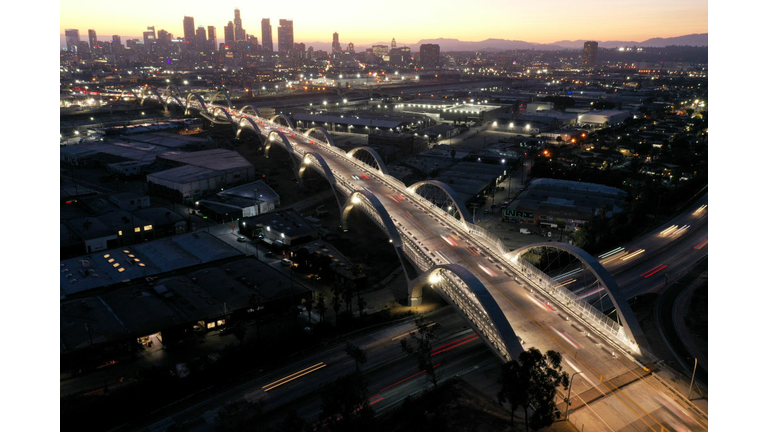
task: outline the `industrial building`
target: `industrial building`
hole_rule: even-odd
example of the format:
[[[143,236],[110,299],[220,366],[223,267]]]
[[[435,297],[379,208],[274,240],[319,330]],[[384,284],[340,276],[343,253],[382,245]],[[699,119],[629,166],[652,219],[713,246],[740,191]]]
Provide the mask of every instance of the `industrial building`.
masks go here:
[[[627,205],[627,193],[619,189],[597,184],[565,180],[547,179],[534,179],[503,211],[503,217],[509,221],[551,228],[563,228],[569,230],[577,229],[604,209],[607,217],[623,212]]]
[[[255,180],[255,168],[244,158],[234,151],[222,149],[186,153],[166,154],[158,157],[158,161],[176,167],[146,175],[149,193],[169,198],[179,202],[196,200],[206,193],[217,192],[225,188]]]
[[[62,299],[79,293],[136,279],[142,279],[159,274],[218,260],[243,255],[240,251],[205,231],[195,232],[141,243],[133,245],[111,248],[60,261],[60,293]]]
[[[601,111],[592,111],[579,115],[578,119],[578,123],[582,124],[605,125],[603,124],[611,125],[618,124],[626,120],[631,117],[630,111],[608,110],[603,110]]]
[[[254,299],[263,315],[282,312],[312,297],[312,292],[292,277],[252,257],[239,256],[152,277],[142,277],[105,289],[97,295],[80,296],[62,301],[60,305],[60,355],[63,364],[76,364],[80,359],[108,352],[111,358],[129,355],[140,347],[141,343],[151,336],[164,344],[170,344],[190,336],[199,331],[203,332],[224,326],[231,322],[255,317]],[[100,265],[97,275],[104,271]],[[124,255],[120,250],[115,255]]]
[[[219,192],[214,196],[196,201],[196,206],[204,212],[211,215],[214,220],[221,222],[232,221],[245,217],[249,217],[271,212],[280,206],[280,197],[273,189],[262,180],[242,185]]]
[[[291,209],[285,209],[247,218],[240,219],[240,232],[244,235],[253,238],[263,234],[262,241],[278,248],[289,247],[318,237],[317,230],[295,210]]]

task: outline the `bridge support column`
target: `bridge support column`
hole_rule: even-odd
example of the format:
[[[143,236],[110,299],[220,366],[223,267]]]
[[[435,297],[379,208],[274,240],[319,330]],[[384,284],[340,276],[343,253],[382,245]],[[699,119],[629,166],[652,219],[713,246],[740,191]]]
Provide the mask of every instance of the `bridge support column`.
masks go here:
[[[422,304],[423,298],[423,289],[424,283],[419,283],[415,280],[410,280],[409,278],[408,282],[408,297],[407,299],[409,307],[414,306],[418,306]]]

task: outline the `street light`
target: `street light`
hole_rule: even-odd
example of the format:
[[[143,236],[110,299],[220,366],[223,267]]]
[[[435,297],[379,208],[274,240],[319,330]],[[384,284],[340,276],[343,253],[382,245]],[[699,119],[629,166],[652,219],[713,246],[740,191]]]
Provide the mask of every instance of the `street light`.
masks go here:
[[[583,373],[583,371],[579,371],[572,374],[570,379],[569,382],[569,389],[567,401],[565,417],[565,421],[567,421],[568,420],[569,410],[571,403],[570,394],[571,396],[571,390],[573,386],[573,379],[574,379],[576,375]]]

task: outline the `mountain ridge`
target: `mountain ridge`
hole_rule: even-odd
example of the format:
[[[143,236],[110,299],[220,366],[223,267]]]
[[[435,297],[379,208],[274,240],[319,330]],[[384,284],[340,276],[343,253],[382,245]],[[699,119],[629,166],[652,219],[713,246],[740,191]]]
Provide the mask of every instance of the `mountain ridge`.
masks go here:
[[[420,45],[431,43],[439,43],[441,52],[456,51],[479,51],[494,52],[510,50],[544,50],[549,51],[573,49],[583,49],[583,44],[588,40],[563,40],[546,44],[496,38],[491,38],[481,41],[463,41],[453,38],[434,38],[430,39],[422,39],[415,43],[406,43],[398,42],[398,46],[410,46],[412,52],[418,52]],[[704,47],[708,46],[708,33],[699,33],[667,38],[652,38],[641,42],[631,41],[598,41],[598,48],[616,48],[626,46],[633,46],[647,48],[655,47],[660,48],[668,46],[693,46]],[[311,46],[316,50],[331,51],[331,42],[314,41],[304,43],[307,48]],[[367,44],[360,44],[359,47],[366,49],[373,45],[384,45],[389,47],[391,42],[378,42]],[[61,47],[66,46],[64,35],[60,35]],[[112,40],[107,36],[98,36],[100,40]],[[132,39],[132,37],[124,37],[123,40]],[[346,42],[341,44],[346,47]],[[220,38],[219,43],[224,41]]]

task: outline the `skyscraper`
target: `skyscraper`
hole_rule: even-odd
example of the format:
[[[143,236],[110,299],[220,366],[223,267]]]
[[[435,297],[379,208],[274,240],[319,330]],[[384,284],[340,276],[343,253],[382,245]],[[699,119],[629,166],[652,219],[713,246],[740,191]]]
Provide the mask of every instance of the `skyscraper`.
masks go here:
[[[292,51],[294,42],[293,21],[285,19],[279,19],[278,36],[278,47],[280,53],[289,53]]]
[[[332,50],[332,54],[336,54],[341,53],[341,46],[339,40],[339,36],[337,32],[334,32],[333,35]]]
[[[245,34],[245,30],[243,29],[242,22],[240,14],[240,11],[237,7],[234,11],[234,25],[235,41],[246,41]]]
[[[395,49],[397,48],[395,38],[393,38],[391,44],[391,49]]]
[[[269,18],[263,18],[262,21],[262,46],[265,50],[274,51],[273,48],[272,33],[272,29]]]
[[[184,38],[186,45],[190,48],[195,48],[195,33],[194,18],[189,16],[185,16],[183,20]]]
[[[394,48],[390,50],[390,63],[395,66],[407,66],[410,62],[411,58],[410,47],[401,47],[399,48]]]
[[[355,53],[354,44],[351,42],[348,43],[347,52],[353,54]]]
[[[212,52],[216,51],[217,41],[216,34],[216,30],[215,26],[208,26],[208,50]]]
[[[66,43],[67,51],[73,52],[77,52],[77,45],[80,40],[79,33],[79,29],[65,29],[65,39]]]
[[[420,63],[423,68],[433,69],[440,65],[440,48],[438,44],[422,44],[420,47]]]
[[[197,51],[207,51],[207,43],[206,30],[204,26],[198,26],[196,32],[196,43]]]
[[[143,32],[143,39],[145,46],[149,46],[154,43],[156,39],[156,35],[154,26],[147,26],[147,31]]]
[[[227,25],[226,24],[224,32],[225,40],[225,44],[230,47],[234,47],[235,43],[235,27],[232,21],[229,21]]]
[[[588,68],[596,66],[597,54],[598,42],[594,41],[588,41],[584,43],[583,56],[583,62],[584,66]]]
[[[372,54],[377,57],[382,58],[387,55],[388,55],[388,47],[385,45],[373,45],[372,48]]]
[[[163,29],[162,29],[157,32],[157,42],[161,44],[166,44],[164,45],[170,44],[173,38],[172,34]]]
[[[89,38],[90,48],[93,52],[97,44],[97,36],[95,30],[89,28],[88,32]]]

